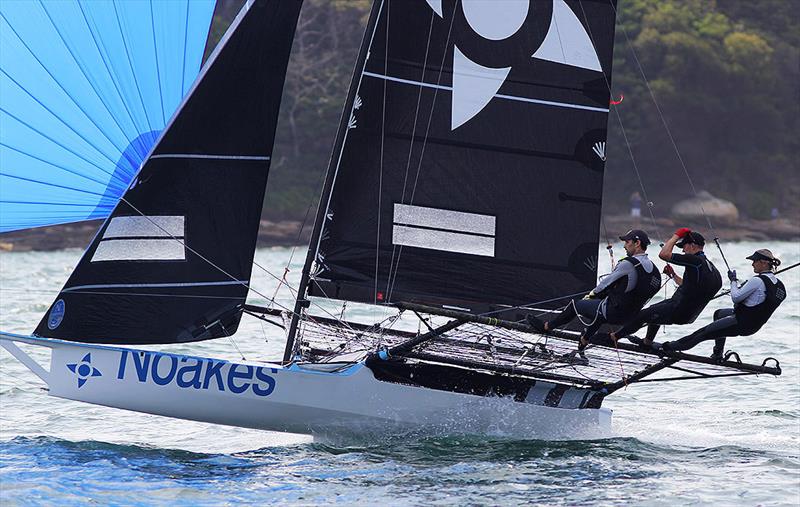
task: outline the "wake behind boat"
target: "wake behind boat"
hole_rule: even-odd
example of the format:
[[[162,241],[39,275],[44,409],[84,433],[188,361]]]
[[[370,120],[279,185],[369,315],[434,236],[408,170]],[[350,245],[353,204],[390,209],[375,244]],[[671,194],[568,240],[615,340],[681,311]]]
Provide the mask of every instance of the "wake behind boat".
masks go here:
[[[601,406],[606,395],[637,382],[780,373],[778,364],[749,365],[730,357],[721,363],[683,353],[659,354],[632,346],[592,347],[583,358],[574,354],[577,333],[538,334],[522,322],[526,314],[552,310],[574,295],[588,292],[597,278],[597,257],[616,3],[519,2],[515,12],[488,12],[469,2],[416,1],[374,2],[334,148],[294,308],[262,308],[247,304],[255,244],[284,78],[301,2],[265,0],[246,4],[31,337],[0,333],[0,344],[48,384],[50,395],[130,410],[237,426],[320,435],[349,433],[386,435],[412,431],[496,433],[532,438],[563,438],[597,434],[610,426],[611,411]],[[284,359],[272,363],[227,361],[143,350],[142,345],[192,342],[232,336],[245,314],[267,319],[281,317],[288,336]],[[325,299],[393,309],[389,318],[369,324],[350,322],[323,309]],[[50,348],[50,364],[40,364],[16,343]],[[401,331],[394,324],[406,317],[418,320],[419,332]],[[451,319],[434,326],[431,316]]]

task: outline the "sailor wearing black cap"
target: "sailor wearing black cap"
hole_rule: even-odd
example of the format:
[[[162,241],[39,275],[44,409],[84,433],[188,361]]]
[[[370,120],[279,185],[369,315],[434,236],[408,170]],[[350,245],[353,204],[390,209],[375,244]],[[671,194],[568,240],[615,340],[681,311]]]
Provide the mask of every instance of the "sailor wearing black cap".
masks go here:
[[[726,336],[748,336],[754,334],[763,326],[786,297],[786,291],[782,282],[773,274],[780,262],[769,249],[761,249],[746,258],[752,261],[753,270],[757,274],[740,287],[735,271],[729,271],[728,276],[731,282],[731,297],[735,308],[717,310],[714,314],[714,322],[674,342],[665,342],[662,347],[667,351],[681,351],[690,349],[703,341],[714,339],[715,343],[712,358],[722,359]]]
[[[632,230],[619,238],[624,242],[624,248],[628,256],[619,261],[615,269],[607,276],[582,300],[571,301],[563,311],[551,321],[544,322],[530,314],[527,319],[530,325],[541,332],[546,332],[562,326],[573,320],[578,314],[589,319],[589,323],[582,321],[586,327],[582,333],[580,350],[586,347],[598,328],[604,323],[622,324],[640,311],[643,306],[660,288],[660,274],[646,254],[646,249],[650,242],[648,235],[643,230]]]
[[[702,235],[687,228],[679,228],[660,250],[659,257],[664,261],[686,267],[682,277],[675,273],[669,263],[663,271],[674,280],[679,286],[671,298],[653,305],[641,311],[614,333],[610,333],[610,338],[614,341],[635,332],[647,323],[647,333],[641,344],[647,347],[651,345],[661,324],[687,324],[693,322],[723,285],[721,275],[711,261],[707,259],[703,251],[705,240]],[[683,250],[683,254],[672,254],[675,245]]]

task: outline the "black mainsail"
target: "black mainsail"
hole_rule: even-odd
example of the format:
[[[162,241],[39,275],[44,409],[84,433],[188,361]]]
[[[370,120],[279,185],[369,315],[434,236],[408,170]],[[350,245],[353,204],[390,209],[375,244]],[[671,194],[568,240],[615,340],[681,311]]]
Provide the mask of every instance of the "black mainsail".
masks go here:
[[[568,1],[504,2],[511,10],[486,8],[491,2],[415,0],[380,0],[375,2],[329,169],[302,288],[308,295],[370,303],[412,302],[478,312],[542,301],[587,290],[595,284],[615,16],[614,1]]]
[[[237,330],[248,288],[286,68],[302,0],[258,0],[246,4],[131,185],[97,235],[55,301],[34,332],[39,336],[87,342],[138,344],[185,342],[231,335]]]

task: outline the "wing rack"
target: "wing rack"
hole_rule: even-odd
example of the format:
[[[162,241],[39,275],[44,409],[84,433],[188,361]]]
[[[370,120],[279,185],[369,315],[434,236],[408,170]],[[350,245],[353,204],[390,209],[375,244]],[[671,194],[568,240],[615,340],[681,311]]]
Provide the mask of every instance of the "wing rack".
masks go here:
[[[405,359],[551,381],[589,389],[603,389],[607,394],[634,383],[766,374],[780,376],[781,370],[777,360],[768,358],[760,365],[742,363],[738,358],[718,363],[705,357],[682,353],[656,353],[636,346],[621,343],[617,347],[593,346],[586,350],[586,361],[575,355],[578,333],[560,332],[544,335],[530,332],[526,325],[493,319],[492,324],[477,322],[463,322],[424,341],[397,355],[395,359]],[[420,334],[318,317],[310,317],[301,322],[300,352],[304,360],[314,362],[353,361],[360,360],[379,350],[391,350],[420,338]],[[774,361],[774,366],[767,366],[768,361]]]

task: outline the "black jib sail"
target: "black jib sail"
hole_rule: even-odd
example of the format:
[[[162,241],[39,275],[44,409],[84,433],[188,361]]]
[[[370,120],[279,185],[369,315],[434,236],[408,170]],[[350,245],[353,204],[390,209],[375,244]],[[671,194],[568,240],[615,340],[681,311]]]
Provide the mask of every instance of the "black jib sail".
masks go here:
[[[417,302],[478,312],[537,302],[588,290],[595,284],[615,17],[615,1],[538,1],[380,0],[375,3],[329,170],[310,253],[316,269],[309,270],[309,295],[372,303]]]
[[[231,335],[239,324],[248,287],[286,68],[302,0],[260,0],[248,2],[232,25],[187,98],[109,219],[105,222],[47,314],[36,328],[35,335],[85,342],[143,344],[193,341]]]

